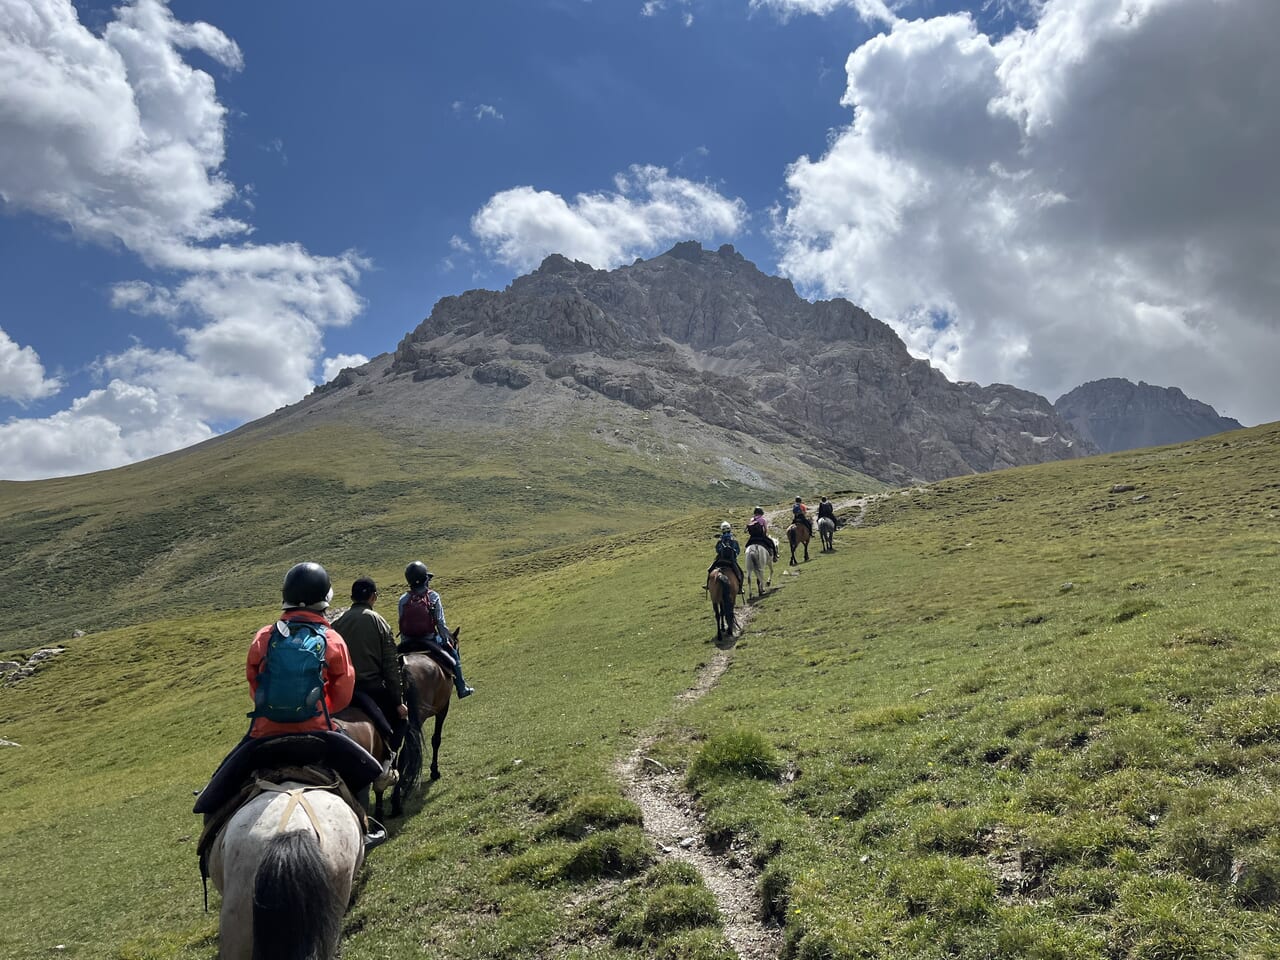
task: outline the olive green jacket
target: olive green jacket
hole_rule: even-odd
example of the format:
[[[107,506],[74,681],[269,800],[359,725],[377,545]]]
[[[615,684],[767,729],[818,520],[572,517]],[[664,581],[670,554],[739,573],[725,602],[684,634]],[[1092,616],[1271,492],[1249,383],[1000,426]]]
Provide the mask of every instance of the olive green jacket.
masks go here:
[[[383,687],[403,703],[404,692],[393,631],[386,620],[368,605],[356,603],[332,624],[346,642],[355,671],[357,688],[368,690]]]

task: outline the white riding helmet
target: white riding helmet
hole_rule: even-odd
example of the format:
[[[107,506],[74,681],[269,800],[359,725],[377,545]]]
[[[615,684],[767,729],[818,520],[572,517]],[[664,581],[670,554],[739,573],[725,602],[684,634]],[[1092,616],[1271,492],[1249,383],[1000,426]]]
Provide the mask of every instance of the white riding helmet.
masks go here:
[[[732,528],[730,523],[726,521],[722,521],[720,528],[721,532],[729,532]]]

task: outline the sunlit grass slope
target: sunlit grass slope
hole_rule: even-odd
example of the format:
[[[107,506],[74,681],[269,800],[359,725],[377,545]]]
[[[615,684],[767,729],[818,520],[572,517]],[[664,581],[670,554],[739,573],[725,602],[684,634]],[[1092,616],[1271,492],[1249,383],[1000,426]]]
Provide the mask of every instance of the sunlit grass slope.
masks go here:
[[[705,478],[595,439],[584,429],[553,434],[495,430],[455,434],[443,429],[401,434],[340,423],[283,435],[252,426],[191,450],[105,473],[33,483],[0,483],[0,568],[5,570],[9,618],[0,641],[0,652],[67,640],[76,629],[90,632],[200,610],[232,610],[273,598],[284,570],[299,559],[318,558],[348,579],[370,570],[392,583],[415,556],[446,567],[453,580],[489,576],[485,568],[506,560],[646,526],[708,504],[747,504],[758,494],[732,483],[708,484]],[[806,482],[874,490],[879,484],[838,469],[806,469]]]
[[[764,894],[796,957],[1133,959],[1280,957],[1280,629],[1275,581],[1280,545],[1280,429],[1273,425],[1189,444],[955,480],[879,500],[869,510],[866,528],[840,534],[837,553],[806,566],[800,583],[768,602],[723,683],[669,729],[664,756],[687,767],[716,836],[745,840],[765,867]]]
[[[461,626],[469,676],[481,692],[452,708],[442,753],[443,778],[410,806],[410,818],[392,825],[393,839],[372,855],[364,887],[350,917],[344,958],[553,956],[574,945],[595,944],[604,956],[638,956],[660,942],[680,956],[724,956],[714,910],[705,912],[707,891],[685,873],[653,866],[653,852],[638,832],[638,812],[623,800],[611,769],[615,758],[629,750],[639,729],[656,721],[693,678],[712,631],[699,584],[716,515],[706,514],[565,552],[555,564],[461,584],[439,577],[451,622]],[[76,640],[52,666],[0,695],[0,736],[22,745],[0,749],[0,889],[5,890],[0,958],[48,955],[120,958],[213,957],[218,897],[204,915],[194,855],[200,819],[190,814],[192,794],[243,731],[248,700],[243,677],[243,657],[252,631],[275,615],[275,607],[154,622]],[[631,917],[631,946],[603,932]],[[663,921],[653,930],[644,927],[645,909],[654,898]]]
[[[726,957],[724,941],[706,890],[685,871],[656,863],[612,770],[645,729],[664,731],[654,756],[687,772],[716,841],[735,840],[764,867],[763,894],[794,955],[809,958],[1260,958],[1280,955],[1280,846],[1276,759],[1280,751],[1280,644],[1271,576],[1280,544],[1280,428],[1266,427],[1182,446],[953,480],[873,502],[865,528],[840,532],[835,555],[815,557],[762,604],[722,681],[701,702],[674,704],[710,654],[711,620],[699,583],[720,507],[677,516],[683,502],[712,506],[696,481],[636,495],[609,474],[595,502],[633,525],[621,536],[595,532],[596,509],[583,509],[577,537],[558,533],[546,512],[501,502],[538,483],[513,439],[506,492],[479,505],[466,495],[456,521],[470,531],[437,553],[427,532],[427,548],[480,694],[454,706],[445,735],[443,773],[372,861],[347,925],[344,958]],[[332,548],[339,575],[365,567],[394,582],[415,539],[401,530],[414,502],[453,505],[425,491],[406,495],[367,519],[368,537],[337,541],[335,518],[308,512],[331,539],[287,541],[288,524],[268,528],[261,551],[239,521],[220,534],[237,547],[205,592],[166,572],[169,589],[192,590],[171,604],[161,590],[135,625],[76,639],[49,668],[0,695],[0,747],[0,955],[126,958],[213,958],[217,913],[201,914],[190,794],[244,728],[243,654],[250,632],[271,617],[280,570],[299,553]],[[141,516],[168,491],[140,473],[136,498],[119,498],[121,515]],[[512,542],[482,523],[487,509],[512,510]],[[261,457],[242,473],[287,478],[282,457]],[[542,482],[570,498],[581,484],[546,467]],[[341,504],[355,512],[359,482],[344,473]],[[110,597],[118,614],[145,577]],[[744,492],[732,515],[740,518],[755,497]],[[229,609],[198,613],[213,598]]]

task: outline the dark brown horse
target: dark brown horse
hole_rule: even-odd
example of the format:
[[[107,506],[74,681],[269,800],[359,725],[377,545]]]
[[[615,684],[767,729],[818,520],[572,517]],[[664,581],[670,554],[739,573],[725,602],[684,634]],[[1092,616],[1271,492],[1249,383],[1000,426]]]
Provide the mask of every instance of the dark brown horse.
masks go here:
[[[717,628],[717,643],[726,635],[732,638],[736,625],[734,609],[735,601],[741,586],[734,570],[717,565],[708,575],[707,588],[710,597]]]
[[[392,796],[392,816],[400,816],[402,811],[400,800],[402,789],[406,792],[414,787],[420,779],[423,747],[420,719],[414,721],[415,703],[409,699],[409,723],[404,742],[396,758],[395,765],[371,784],[370,789],[375,798],[373,817],[383,820],[383,794],[394,786]],[[392,753],[371,718],[359,707],[349,706],[334,717],[339,727],[385,766]],[[367,796],[360,800],[368,808]],[[393,724],[395,718],[387,718]]]
[[[795,554],[798,545],[803,545],[804,562],[809,562],[808,546],[811,539],[811,533],[806,525],[795,521],[786,529],[791,552],[790,565],[798,565]]]
[[[411,703],[411,727],[417,724],[421,738],[420,728],[427,717],[434,717],[435,721],[431,742],[432,748],[432,758],[430,766],[430,779],[436,780],[440,778],[438,758],[442,730],[454,691],[454,677],[427,653],[405,653],[404,658],[405,669],[413,698],[418,706],[418,714],[414,716],[414,704]],[[398,784],[393,799],[393,811],[399,808],[400,796],[408,792],[402,784]],[[455,647],[460,635],[460,627],[450,631]]]

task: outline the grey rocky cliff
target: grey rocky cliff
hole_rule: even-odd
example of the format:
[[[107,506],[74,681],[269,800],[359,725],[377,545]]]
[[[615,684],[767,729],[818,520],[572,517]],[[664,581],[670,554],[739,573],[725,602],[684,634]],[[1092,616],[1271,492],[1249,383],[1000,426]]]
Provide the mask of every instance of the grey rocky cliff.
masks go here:
[[[516,403],[528,385],[545,380],[644,410],[657,406],[674,408],[708,424],[772,442],[800,442],[815,454],[889,482],[924,480],[1085,455],[1097,451],[1061,419],[1045,398],[1005,385],[954,384],[925,361],[913,358],[892,329],[844,299],[810,302],[798,296],[788,280],[765,275],[727,244],[714,253],[688,241],[657,257],[607,272],[556,254],[500,292],[477,290],[439,300],[430,316],[400,342],[384,375],[427,382],[462,377],[507,391]],[[345,375],[343,387],[362,381],[362,375]]]
[[[1058,413],[1104,452],[1109,452],[1183,442],[1230,430],[1241,429],[1243,425],[1235,419],[1219,415],[1212,406],[1188,397],[1177,387],[1161,387],[1120,378],[1108,378],[1087,383],[1060,397],[1054,405]]]

